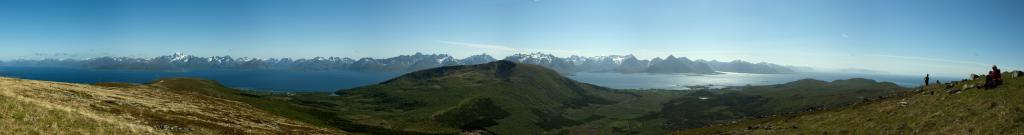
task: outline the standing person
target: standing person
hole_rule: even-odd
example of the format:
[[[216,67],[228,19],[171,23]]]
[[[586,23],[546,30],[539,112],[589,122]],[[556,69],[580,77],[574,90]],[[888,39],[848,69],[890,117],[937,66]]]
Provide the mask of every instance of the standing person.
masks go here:
[[[929,79],[930,74],[926,74],[926,77],[924,78],[925,86],[929,85],[929,83],[930,77]]]

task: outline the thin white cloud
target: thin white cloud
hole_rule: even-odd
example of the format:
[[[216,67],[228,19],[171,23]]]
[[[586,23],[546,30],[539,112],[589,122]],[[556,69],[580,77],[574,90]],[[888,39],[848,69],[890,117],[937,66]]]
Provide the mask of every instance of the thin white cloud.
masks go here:
[[[889,55],[877,54],[875,54],[870,56],[874,56],[879,57],[894,58],[910,60],[929,61],[947,63],[968,64],[982,66],[990,66],[990,64],[980,62],[968,61],[957,60],[945,59],[929,58],[923,57],[907,56]]]
[[[844,33],[840,35],[842,36],[841,37],[845,38],[849,38],[849,35],[845,33]]]
[[[456,45],[475,48],[488,49],[509,52],[537,52],[558,53],[579,54],[579,51],[569,50],[564,50],[542,49],[520,48],[515,48],[501,45],[489,44],[474,43],[462,42],[453,41],[439,40],[435,40],[435,42],[445,44]]]
[[[440,40],[436,40],[436,42],[444,44],[457,45],[468,47],[476,48],[489,49],[505,51],[516,51],[516,49],[514,48],[499,45],[485,44],[472,43],[460,42],[450,41]]]
[[[576,54],[580,54],[580,51],[568,50],[560,50],[542,49],[536,49],[520,48],[520,52],[546,52],[561,53]]]

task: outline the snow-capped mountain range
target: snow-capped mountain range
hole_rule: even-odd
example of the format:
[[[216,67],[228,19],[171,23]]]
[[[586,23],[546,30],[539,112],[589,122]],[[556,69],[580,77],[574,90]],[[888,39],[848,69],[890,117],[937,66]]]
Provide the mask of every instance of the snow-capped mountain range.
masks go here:
[[[481,64],[498,60],[487,54],[480,54],[458,59],[446,54],[426,54],[418,53],[411,55],[402,55],[385,59],[363,58],[356,59],[337,57],[320,57],[296,59],[288,58],[270,58],[266,59],[245,57],[236,58],[229,56],[220,56],[202,57],[189,55],[182,53],[149,58],[115,57],[100,57],[81,60],[73,60],[69,59],[17,60],[2,62],[0,64],[26,66],[77,66],[94,69],[126,70],[198,70],[243,69],[247,70],[262,69],[296,70],[301,71],[330,71],[334,70],[365,71],[406,72],[444,66]],[[659,57],[649,60],[641,60],[632,55],[614,55],[589,57],[581,56],[557,57],[551,54],[537,53],[517,54],[509,56],[503,59],[514,62],[539,65],[564,73],[583,72],[655,73],[685,73],[708,74],[721,72],[760,73],[764,74],[791,73],[795,71],[789,66],[783,66],[764,62],[754,63],[738,60],[726,62],[699,60],[691,60],[685,57],[669,56],[663,59]]]

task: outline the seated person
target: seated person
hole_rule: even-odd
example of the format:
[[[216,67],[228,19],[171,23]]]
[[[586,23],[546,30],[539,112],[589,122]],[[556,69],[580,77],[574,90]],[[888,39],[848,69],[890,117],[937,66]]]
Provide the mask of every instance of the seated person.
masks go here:
[[[986,77],[985,83],[985,87],[988,88],[993,88],[999,85],[1001,85],[1002,81],[1001,76],[1001,72],[994,64],[992,68],[992,69]]]

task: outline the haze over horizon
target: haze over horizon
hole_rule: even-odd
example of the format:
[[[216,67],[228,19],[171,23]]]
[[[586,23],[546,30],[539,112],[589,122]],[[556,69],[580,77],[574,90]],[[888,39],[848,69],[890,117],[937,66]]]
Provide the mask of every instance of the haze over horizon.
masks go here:
[[[565,57],[571,55],[592,56],[633,54],[642,59],[672,55],[698,59],[727,61],[737,59],[748,61],[834,69],[855,68],[881,70],[896,74],[926,74],[956,76],[983,72],[995,63],[1004,69],[1022,69],[1022,63],[1015,58],[1024,58],[1024,53],[1015,52],[1023,49],[1024,16],[1023,1],[937,1],[919,0],[897,1],[819,1],[805,0],[782,2],[756,1],[664,1],[654,0],[632,1],[598,0],[506,0],[478,1],[474,0],[422,1],[377,0],[371,1],[316,1],[232,0],[131,1],[125,0],[88,1],[64,0],[31,1],[23,0],[0,0],[0,30],[0,60],[40,57],[84,58],[106,56],[150,57],[182,52],[199,56],[223,56],[274,58],[282,57],[301,58],[324,56],[383,58],[420,52],[428,54],[450,54],[458,58],[484,53],[490,54],[499,59],[512,54],[539,52]]]

